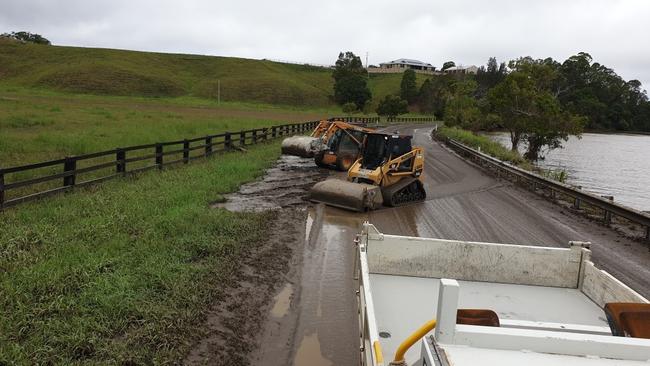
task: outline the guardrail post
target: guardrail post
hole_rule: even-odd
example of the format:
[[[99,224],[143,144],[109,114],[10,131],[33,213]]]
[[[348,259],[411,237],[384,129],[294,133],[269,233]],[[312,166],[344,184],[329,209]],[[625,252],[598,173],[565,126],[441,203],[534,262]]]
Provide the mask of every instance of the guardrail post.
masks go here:
[[[272,126],[272,138],[276,138],[277,137],[277,133],[276,126]]]
[[[606,209],[604,209],[604,223],[607,225],[611,224],[612,217],[612,213]],[[601,196],[611,201],[612,202],[614,201],[614,197],[610,195],[611,196]]]
[[[576,197],[574,200],[574,209],[579,210],[580,210],[581,202],[580,198]],[[580,186],[575,187],[578,189],[579,189],[583,188]]]
[[[126,153],[124,149],[118,148],[116,154],[116,173],[121,173],[123,176],[126,171],[126,163],[125,161],[126,157]]]
[[[63,185],[66,186],[74,186],[76,182],[76,172],[75,174],[77,160],[73,157],[66,157],[64,163],[64,172],[72,172],[72,174],[64,176],[63,181]]]
[[[240,133],[240,137],[239,142],[240,146],[245,146],[246,142],[245,140],[246,138],[246,133],[245,131],[241,131]]]
[[[224,136],[224,149],[227,151],[232,149],[232,143],[231,134],[230,132],[226,132]]]
[[[257,131],[255,128],[252,132],[252,144],[256,144],[257,142]]]
[[[1,169],[0,171],[0,211],[4,206],[5,198],[5,194],[4,183],[5,185],[4,177],[4,173]]]
[[[163,151],[163,146],[161,143],[157,143],[155,147],[155,162],[158,167],[158,169],[162,170],[164,165],[163,156],[164,158]]]
[[[205,141],[205,155],[206,157],[212,154],[212,137],[210,136],[206,136]]]
[[[189,150],[190,144],[188,140],[186,138],[183,143],[183,163],[186,164],[189,162]]]

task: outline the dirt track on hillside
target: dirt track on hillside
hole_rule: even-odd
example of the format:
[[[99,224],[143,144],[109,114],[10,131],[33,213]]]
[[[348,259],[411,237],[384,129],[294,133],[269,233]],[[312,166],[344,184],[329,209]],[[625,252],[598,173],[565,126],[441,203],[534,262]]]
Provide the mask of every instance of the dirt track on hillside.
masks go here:
[[[364,214],[349,212],[321,205],[309,206],[302,199],[312,181],[324,178],[327,172],[305,164],[300,170],[310,177],[310,184],[298,184],[290,175],[275,183],[287,186],[281,191],[243,187],[239,195],[231,197],[233,205],[262,208],[270,203],[277,211],[274,231],[258,252],[277,259],[265,259],[276,269],[266,273],[267,279],[260,279],[260,289],[250,290],[251,281],[244,277],[242,289],[235,287],[232,300],[240,305],[227,312],[215,311],[213,319],[237,317],[236,323],[208,322],[209,333],[213,338],[201,341],[187,360],[189,364],[213,363],[215,359],[230,360],[229,364],[293,365],[297,366],[358,365],[359,355],[356,291],[357,284],[353,277],[354,247],[352,242],[362,222],[367,219],[385,233],[440,238],[562,247],[572,240],[592,242],[593,259],[597,266],[610,272],[646,297],[650,296],[650,253],[644,245],[625,238],[612,230],[569,212],[564,208],[509,183],[497,180],[430,139],[430,127],[400,127],[401,133],[413,133],[415,143],[426,150],[425,186],[428,194],[427,202],[399,208],[387,208]],[[299,193],[300,200],[279,200],[289,207],[278,209],[273,197],[288,198]],[[281,173],[287,162],[285,157],[278,165]],[[229,346],[225,338],[243,346]],[[274,179],[267,176],[262,182]],[[243,306],[243,299],[250,299]]]

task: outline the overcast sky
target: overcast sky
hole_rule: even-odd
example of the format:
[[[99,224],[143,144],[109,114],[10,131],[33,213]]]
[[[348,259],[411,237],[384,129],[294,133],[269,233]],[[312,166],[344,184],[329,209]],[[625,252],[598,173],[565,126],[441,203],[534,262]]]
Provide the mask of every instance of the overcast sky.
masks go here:
[[[451,60],[463,65],[484,64],[491,55],[502,61],[528,55],[537,58],[552,57],[560,61],[581,51],[589,52],[595,60],[612,68],[624,78],[641,80],[646,90],[650,84],[650,50],[648,39],[650,32],[650,0],[551,0],[543,1],[509,0],[476,1],[456,0],[396,0],[388,1],[324,0],[318,1],[296,0],[256,1],[248,0],[179,0],[173,1],[155,0],[0,0],[0,32],[25,30],[41,34],[57,45],[67,45],[274,59],[332,65],[339,51],[351,50],[364,58],[367,51],[371,65],[403,57],[418,59],[440,67],[444,61]]]

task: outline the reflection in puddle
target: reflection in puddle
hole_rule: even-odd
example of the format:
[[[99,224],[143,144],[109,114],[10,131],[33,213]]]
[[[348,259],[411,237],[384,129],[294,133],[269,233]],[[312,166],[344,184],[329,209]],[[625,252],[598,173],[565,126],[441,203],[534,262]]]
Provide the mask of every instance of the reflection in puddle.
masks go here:
[[[316,333],[304,337],[297,351],[294,361],[294,366],[330,366],[334,364],[322,355],[320,346],[320,342]]]
[[[308,215],[306,220],[305,241],[308,241],[310,236],[312,227],[313,225],[315,212],[312,206],[311,205],[308,209]]]
[[[274,305],[271,311],[271,315],[276,318],[281,318],[285,316],[288,312],[290,307],[291,299],[293,292],[293,286],[288,282],[284,287],[281,292],[274,297]]]

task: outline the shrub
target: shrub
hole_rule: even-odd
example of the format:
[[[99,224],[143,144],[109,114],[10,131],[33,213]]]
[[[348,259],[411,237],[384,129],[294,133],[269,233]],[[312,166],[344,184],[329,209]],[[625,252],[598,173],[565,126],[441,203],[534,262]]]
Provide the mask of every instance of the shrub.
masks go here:
[[[381,116],[394,117],[398,115],[408,113],[408,103],[404,100],[397,96],[392,95],[388,95],[380,101],[377,110],[377,114]]]
[[[342,111],[345,113],[352,113],[357,111],[357,106],[356,104],[352,102],[350,102],[343,104],[342,109]]]

